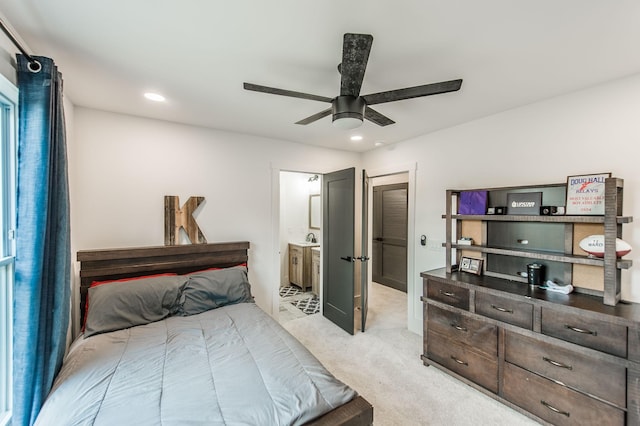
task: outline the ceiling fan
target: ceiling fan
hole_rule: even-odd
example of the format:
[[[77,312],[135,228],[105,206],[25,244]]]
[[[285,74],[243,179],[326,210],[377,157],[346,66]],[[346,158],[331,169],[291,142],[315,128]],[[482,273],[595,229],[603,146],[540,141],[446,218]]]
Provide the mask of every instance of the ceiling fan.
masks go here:
[[[343,40],[342,62],[337,66],[341,76],[340,96],[333,98],[270,87],[244,82],[244,89],[254,91],[330,103],[331,107],[301,120],[295,123],[305,125],[332,114],[333,124],[337,127],[348,129],[355,128],[361,125],[364,118],[380,126],[387,126],[396,122],[371,108],[370,105],[378,104],[413,98],[450,92],[460,90],[462,79],[441,82],[360,96],[360,92],[369,55],[374,37],[368,34],[361,34],[345,33]]]

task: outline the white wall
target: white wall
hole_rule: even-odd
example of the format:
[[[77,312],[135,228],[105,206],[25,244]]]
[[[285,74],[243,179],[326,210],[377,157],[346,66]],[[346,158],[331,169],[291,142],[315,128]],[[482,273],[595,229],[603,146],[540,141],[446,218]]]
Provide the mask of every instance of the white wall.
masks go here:
[[[421,314],[419,298],[422,292],[420,272],[444,266],[444,250],[439,244],[444,241],[445,225],[441,216],[445,211],[445,189],[453,188],[491,187],[565,182],[568,175],[608,172],[625,180],[624,215],[640,215],[640,198],[636,194],[640,188],[640,176],[637,153],[640,142],[640,74],[575,93],[516,109],[363,154],[363,167],[370,169],[417,161],[415,228],[415,269],[412,276],[416,283],[413,298],[416,304],[415,314]],[[622,274],[622,298],[640,303],[640,232],[636,231],[638,221],[623,227],[623,236],[636,250],[626,257],[635,260],[635,266]],[[425,247],[419,245],[419,234],[428,235],[429,244]]]
[[[0,44],[0,72],[5,78],[15,85],[16,83],[16,77],[15,62],[12,58],[12,53],[3,49],[5,48]],[[2,36],[0,34],[0,39]]]
[[[70,147],[71,175],[72,242],[74,251],[85,249],[164,245],[164,224],[163,201],[165,195],[177,195],[183,204],[190,196],[204,196],[206,200],[199,210],[197,221],[208,241],[215,242],[247,240],[252,244],[249,254],[250,276],[256,301],[266,312],[272,312],[278,281],[272,278],[277,266],[274,261],[280,233],[273,233],[273,224],[279,222],[279,206],[272,205],[272,174],[280,165],[313,164],[316,170],[330,170],[356,164],[360,155],[280,141],[82,108],[75,108],[75,143]]]

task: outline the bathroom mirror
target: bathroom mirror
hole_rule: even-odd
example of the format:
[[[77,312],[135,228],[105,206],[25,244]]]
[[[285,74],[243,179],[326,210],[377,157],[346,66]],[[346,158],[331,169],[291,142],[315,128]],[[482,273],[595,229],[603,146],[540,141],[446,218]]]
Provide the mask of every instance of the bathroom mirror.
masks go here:
[[[309,195],[309,228],[314,229],[320,229],[321,219],[321,199],[320,194]]]

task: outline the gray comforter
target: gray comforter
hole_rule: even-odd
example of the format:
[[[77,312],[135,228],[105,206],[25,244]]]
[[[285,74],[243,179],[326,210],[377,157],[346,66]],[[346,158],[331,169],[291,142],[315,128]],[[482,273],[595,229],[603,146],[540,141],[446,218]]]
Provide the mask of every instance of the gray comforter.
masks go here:
[[[218,425],[282,425],[303,424],[354,398],[355,392],[336,379],[291,335],[253,303],[239,303],[188,317],[172,317],[153,323],[75,340],[37,420],[36,425],[188,425],[195,424]]]

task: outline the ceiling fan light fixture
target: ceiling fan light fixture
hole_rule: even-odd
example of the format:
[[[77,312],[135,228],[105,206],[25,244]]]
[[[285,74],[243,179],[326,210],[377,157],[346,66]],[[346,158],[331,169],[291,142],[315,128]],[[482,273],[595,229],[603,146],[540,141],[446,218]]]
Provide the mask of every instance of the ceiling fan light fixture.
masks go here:
[[[362,125],[363,119],[360,117],[342,116],[344,117],[334,117],[333,121],[332,123],[334,127],[345,130],[355,129]]]
[[[365,103],[363,99],[359,97],[347,96],[337,96],[332,102],[332,122],[335,127],[346,130],[356,128],[362,125],[365,107]]]

